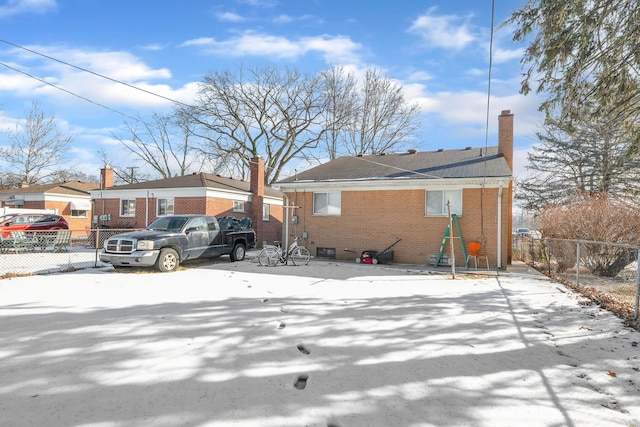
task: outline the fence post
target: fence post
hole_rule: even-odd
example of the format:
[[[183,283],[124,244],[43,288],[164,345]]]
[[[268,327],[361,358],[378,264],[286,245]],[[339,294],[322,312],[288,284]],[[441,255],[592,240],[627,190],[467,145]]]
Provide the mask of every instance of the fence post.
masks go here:
[[[576,286],[579,286],[580,272],[580,242],[581,241],[577,240],[576,257]]]
[[[546,259],[547,257],[548,271],[548,275],[551,276],[551,239],[549,238],[547,238],[547,254]]]
[[[637,265],[636,291],[635,296],[634,319],[638,320],[639,313],[640,297],[640,265]],[[638,248],[638,253],[637,264],[640,264],[640,245]]]
[[[96,227],[96,232],[95,241],[94,246],[95,244],[95,260],[94,267],[97,267],[98,265],[99,243],[100,239],[99,232],[100,228],[98,227]]]

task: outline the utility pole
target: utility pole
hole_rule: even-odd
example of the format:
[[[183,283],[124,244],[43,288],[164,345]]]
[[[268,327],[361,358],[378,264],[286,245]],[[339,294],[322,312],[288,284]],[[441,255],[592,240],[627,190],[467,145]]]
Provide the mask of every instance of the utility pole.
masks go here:
[[[135,181],[135,179],[134,170],[138,168],[139,167],[127,167],[127,169],[130,169],[130,183],[134,183]]]

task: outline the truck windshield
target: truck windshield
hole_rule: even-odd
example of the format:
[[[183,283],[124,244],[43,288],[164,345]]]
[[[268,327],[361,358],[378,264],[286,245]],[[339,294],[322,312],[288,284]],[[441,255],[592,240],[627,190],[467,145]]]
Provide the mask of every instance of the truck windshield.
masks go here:
[[[151,230],[159,230],[164,231],[179,232],[187,221],[187,218],[181,217],[162,217],[153,222],[146,227],[146,229]]]

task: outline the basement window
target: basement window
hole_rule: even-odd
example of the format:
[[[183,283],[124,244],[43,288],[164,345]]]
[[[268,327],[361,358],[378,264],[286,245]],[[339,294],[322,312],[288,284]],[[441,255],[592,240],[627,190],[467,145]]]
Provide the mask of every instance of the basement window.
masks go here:
[[[315,255],[319,258],[324,258],[335,259],[336,257],[336,249],[334,248],[317,248],[317,255]]]
[[[70,217],[73,218],[87,218],[88,216],[88,211],[86,210],[75,210],[73,209],[72,208]]]

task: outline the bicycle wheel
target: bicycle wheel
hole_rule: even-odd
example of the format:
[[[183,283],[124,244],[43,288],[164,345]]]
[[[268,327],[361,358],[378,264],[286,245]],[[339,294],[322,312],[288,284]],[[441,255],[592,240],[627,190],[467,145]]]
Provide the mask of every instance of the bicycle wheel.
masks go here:
[[[298,247],[291,253],[290,258],[294,265],[307,265],[310,261],[311,257],[310,253],[308,249],[304,247]]]
[[[258,261],[261,266],[276,266],[278,262],[279,258],[278,252],[275,248],[269,247],[261,250],[258,256]]]

